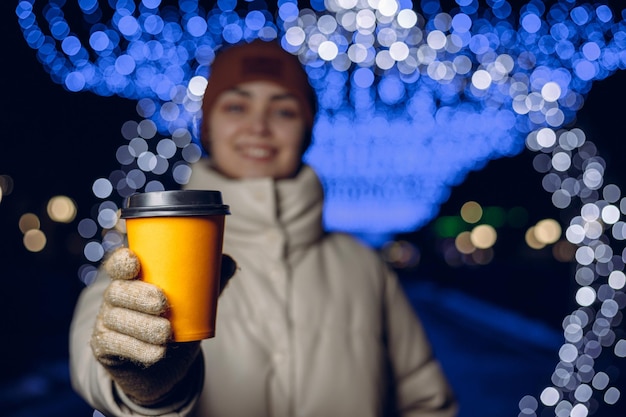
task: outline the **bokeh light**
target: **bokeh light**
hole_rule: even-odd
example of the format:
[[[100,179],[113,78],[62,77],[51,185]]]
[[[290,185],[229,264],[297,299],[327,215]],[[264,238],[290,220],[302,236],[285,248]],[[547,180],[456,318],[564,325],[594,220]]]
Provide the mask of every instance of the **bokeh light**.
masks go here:
[[[22,240],[25,248],[31,252],[41,252],[46,246],[47,241],[46,236],[39,228],[41,226],[41,222],[36,214],[32,213],[26,213],[21,215],[18,223],[20,230],[23,234]]]
[[[535,232],[535,226],[533,226],[528,229],[525,234],[525,241],[528,246],[534,249],[541,249],[545,247],[545,243],[542,242],[537,239]]]
[[[465,203],[461,208],[461,217],[465,222],[470,223],[477,223],[481,218],[483,214],[483,210],[481,206],[476,202],[471,201]]]
[[[24,233],[23,242],[26,249],[31,252],[39,252],[45,248],[47,241],[45,234],[41,230],[37,229],[31,229]]]
[[[476,248],[481,249],[487,249],[493,246],[497,239],[497,232],[492,226],[485,224],[474,227],[470,234],[470,239],[472,243]]]
[[[557,221],[540,222],[528,228],[525,237],[528,246],[539,249],[551,244],[568,249],[576,264],[577,301],[580,307],[563,326],[567,338],[578,338],[576,343],[566,342],[560,352],[561,359],[552,376],[553,385],[540,392],[540,401],[560,415],[577,416],[593,412],[589,399],[612,406],[622,395],[609,381],[589,384],[577,365],[593,369],[587,358],[619,343],[612,329],[620,324],[624,283],[619,273],[625,263],[626,204],[617,185],[605,184],[606,163],[582,130],[572,126],[593,84],[626,67],[626,27],[623,16],[605,5],[561,0],[549,5],[532,0],[516,14],[507,1],[488,1],[484,8],[471,0],[457,0],[454,11],[443,12],[437,0],[418,2],[337,0],[317,1],[303,8],[291,0],[280,1],[276,17],[252,1],[234,13],[237,2],[221,1],[206,10],[195,1],[181,1],[178,8],[161,6],[160,0],[144,0],[139,8],[131,1],[109,2],[111,14],[97,13],[101,2],[79,1],[85,22],[68,22],[62,10],[66,2],[47,2],[42,15],[32,1],[19,1],[15,11],[25,39],[53,80],[71,92],[88,91],[104,96],[115,95],[137,101],[137,119],[124,124],[116,157],[121,168],[94,182],[92,190],[99,202],[94,218],[79,221],[80,235],[89,240],[83,251],[87,260],[98,263],[109,249],[120,244],[119,200],[137,191],[164,189],[172,182],[185,185],[190,175],[189,165],[202,157],[198,128],[202,90],[216,51],[224,45],[255,39],[279,39],[284,48],[300,58],[319,97],[320,112],[314,132],[314,143],[305,157],[320,175],[327,195],[326,227],[368,236],[376,246],[395,233],[415,230],[434,218],[452,188],[471,171],[483,167],[488,160],[518,154],[525,148],[537,154],[532,166],[543,175],[542,185],[555,207],[577,212],[564,228],[564,244]],[[494,249],[476,247],[467,224],[486,220],[485,211],[482,220],[444,219],[439,228],[447,234],[443,253],[450,266],[467,258],[480,265],[490,262]],[[45,235],[25,219],[20,227],[33,250],[45,247]],[[388,248],[391,258],[403,262],[416,253],[401,245]],[[531,398],[524,397],[519,409],[539,414]],[[476,226],[495,239],[497,225],[486,222]],[[79,277],[88,284],[95,274],[92,266],[83,267]],[[92,29],[87,36],[82,35],[84,23]],[[3,197],[9,194],[1,183]]]
[[[33,213],[26,213],[21,215],[18,223],[20,231],[24,234],[31,230],[35,229],[39,229],[41,223],[39,217]]]
[[[385,260],[391,265],[396,268],[400,268],[404,269],[408,268],[412,268],[418,265],[421,258],[421,254],[418,248],[413,244],[405,240],[399,240],[386,243],[382,248],[381,252]]]
[[[566,263],[573,262],[575,259],[576,246],[566,240],[561,239],[554,244],[552,252],[554,257],[557,261]]]
[[[2,199],[6,196],[10,195],[12,193],[13,189],[13,180],[11,176],[7,175],[0,175],[0,202],[2,202]]]
[[[552,244],[559,240],[561,236],[561,226],[556,220],[552,219],[545,219],[540,221],[534,226],[533,231],[534,236],[536,240],[542,244],[547,245]]]
[[[466,231],[459,234],[455,239],[455,246],[458,252],[465,255],[473,253],[476,249],[476,247],[473,243],[471,237],[471,232]]]
[[[77,208],[75,202],[70,198],[66,196],[56,196],[51,198],[48,202],[47,207],[47,212],[50,218],[56,222],[65,223],[71,223],[74,219],[77,213]]]

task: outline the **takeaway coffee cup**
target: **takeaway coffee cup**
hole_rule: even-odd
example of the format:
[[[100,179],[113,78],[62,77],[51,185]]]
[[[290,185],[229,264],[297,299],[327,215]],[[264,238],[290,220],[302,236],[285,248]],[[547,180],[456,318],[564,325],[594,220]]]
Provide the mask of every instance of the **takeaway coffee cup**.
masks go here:
[[[128,246],[138,257],[141,267],[139,278],[162,289],[169,302],[168,318],[171,322],[174,341],[181,342],[205,339],[214,336],[218,296],[220,288],[220,273],[225,215],[230,214],[228,205],[223,205],[220,191],[196,190],[178,190],[140,193],[129,196],[121,210],[121,217],[126,220]]]

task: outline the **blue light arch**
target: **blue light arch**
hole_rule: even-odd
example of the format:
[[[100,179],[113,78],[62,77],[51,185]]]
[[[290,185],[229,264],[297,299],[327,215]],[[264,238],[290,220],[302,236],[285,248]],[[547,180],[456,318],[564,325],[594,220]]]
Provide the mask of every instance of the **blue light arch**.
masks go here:
[[[626,28],[623,15],[607,4],[563,0],[550,3],[530,0],[517,10],[507,0],[489,0],[486,7],[473,0],[456,0],[452,11],[444,11],[439,1],[380,0],[369,2],[353,0],[312,1],[306,8],[291,0],[278,1],[276,10],[267,10],[262,3],[220,0],[208,9],[195,0],[180,0],[175,7],[158,0],[77,1],[80,17],[89,26],[88,34],[79,29],[82,23],[66,19],[66,1],[20,1],[15,10],[24,38],[52,79],[71,92],[87,91],[104,96],[115,95],[137,101],[137,119],[124,124],[116,157],[122,166],[107,178],[94,180],[94,194],[101,200],[96,221],[105,233],[101,240],[93,238],[85,247],[87,260],[98,263],[104,251],[122,243],[114,214],[120,199],[134,192],[163,188],[164,175],[183,185],[190,174],[188,164],[202,156],[196,129],[203,86],[216,50],[223,45],[256,39],[280,39],[284,48],[300,58],[320,99],[321,107],[307,161],[318,171],[327,191],[325,219],[329,229],[348,231],[379,243],[391,234],[419,228],[434,217],[453,186],[491,159],[515,155],[526,148],[551,161],[545,174],[559,180],[551,195],[557,207],[580,206],[581,215],[573,218],[566,232],[569,240],[578,245],[576,279],[580,295],[594,295],[595,316],[583,305],[564,320],[564,330],[577,325],[583,337],[574,340],[568,333],[551,383],[539,396],[542,406],[585,416],[590,411],[589,400],[593,394],[609,405],[617,395],[609,385],[582,382],[572,364],[578,360],[593,362],[593,352],[611,347],[617,356],[626,356],[626,340],[601,339],[619,322],[611,301],[624,293],[623,272],[612,268],[610,260],[596,253],[605,252],[608,240],[616,247],[611,252],[625,254],[616,245],[623,240],[625,221],[605,222],[598,214],[607,207],[626,209],[621,190],[609,200],[602,180],[606,165],[599,155],[588,152],[587,137],[572,124],[593,84],[626,67]],[[539,402],[527,396],[519,403],[527,416],[539,414]],[[80,271],[86,282],[96,269],[88,264]],[[563,170],[563,160],[572,162]]]

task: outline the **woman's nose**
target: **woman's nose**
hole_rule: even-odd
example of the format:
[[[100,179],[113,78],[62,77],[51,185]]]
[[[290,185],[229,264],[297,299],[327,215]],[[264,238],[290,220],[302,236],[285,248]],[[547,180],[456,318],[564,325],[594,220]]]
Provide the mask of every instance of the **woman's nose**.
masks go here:
[[[253,133],[261,135],[266,135],[270,132],[269,125],[269,118],[265,112],[255,112],[250,115],[249,123],[249,128]]]

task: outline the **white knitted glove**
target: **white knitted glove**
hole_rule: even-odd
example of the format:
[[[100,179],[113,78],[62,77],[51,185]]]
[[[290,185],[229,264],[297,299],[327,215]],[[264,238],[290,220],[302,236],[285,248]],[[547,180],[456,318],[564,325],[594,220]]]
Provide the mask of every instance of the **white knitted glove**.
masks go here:
[[[118,386],[133,402],[145,406],[154,405],[164,401],[185,378],[200,351],[200,342],[170,343],[171,335],[171,324],[163,315],[168,307],[167,300],[163,292],[158,287],[135,279],[139,272],[140,266],[137,258],[128,248],[120,248],[112,253],[102,266],[112,279],[111,283],[105,292],[104,297],[91,340],[91,347],[96,358],[107,370]]]

